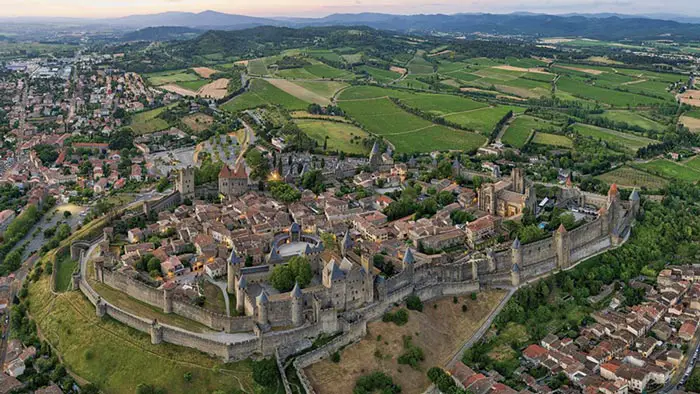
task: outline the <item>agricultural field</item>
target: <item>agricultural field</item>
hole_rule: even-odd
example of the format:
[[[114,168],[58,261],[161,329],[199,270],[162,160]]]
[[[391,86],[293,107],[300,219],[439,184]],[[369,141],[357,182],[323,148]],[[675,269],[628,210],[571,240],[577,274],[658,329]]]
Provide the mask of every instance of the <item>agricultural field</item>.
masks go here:
[[[330,100],[335,96],[337,92],[349,86],[349,85],[343,82],[333,81],[294,81],[294,84],[299,86],[315,94],[323,97]]]
[[[444,116],[445,119],[468,129],[474,130],[481,133],[487,134],[492,132],[496,124],[511,110],[515,113],[522,112],[524,108],[512,106],[498,106],[496,107],[486,107],[460,113],[455,113]]]
[[[631,152],[635,152],[641,148],[659,142],[642,136],[629,133],[625,133],[613,130],[601,128],[594,126],[582,124],[576,124],[572,127],[577,133],[617,145],[622,148]]]
[[[267,79],[266,81],[273,85],[275,87],[295,97],[308,103],[313,103],[325,106],[330,104],[330,98],[317,93],[289,80],[283,79]],[[315,87],[320,90],[320,85]]]
[[[694,169],[687,165],[682,164],[664,159],[657,159],[646,163],[636,164],[634,166],[651,173],[668,179],[685,181],[694,183],[700,180],[700,171]]]
[[[66,292],[59,296],[52,295],[49,286],[49,276],[45,275],[31,285],[29,291],[30,312],[43,336],[61,355],[62,360],[71,371],[94,384],[107,394],[131,394],[136,392],[136,386],[142,383],[168,389],[168,393],[212,392],[216,390],[230,391],[243,389],[247,392],[254,392],[261,389],[252,379],[251,362],[224,363],[197,351],[169,344],[151,345],[150,335],[139,332],[111,319],[101,319],[95,316],[95,309],[80,292]],[[188,384],[172,384],[181,381],[185,372],[190,372],[194,378]],[[112,365],[120,368],[105,367]]]
[[[265,59],[253,59],[248,61],[247,65],[249,74],[253,75],[264,76],[270,74],[266,64]]]
[[[700,132],[700,109],[694,109],[683,114],[680,118],[679,122],[689,129],[692,132],[696,133]]]
[[[168,122],[158,116],[171,106],[167,106],[147,111],[136,113],[132,118],[130,126],[136,135],[147,134],[163,130],[169,127]]]
[[[428,61],[423,57],[425,51],[417,51],[413,58],[408,62],[407,67],[411,74],[431,74],[435,71],[432,63]]]
[[[600,175],[595,177],[609,184],[615,183],[621,187],[631,188],[638,187],[653,190],[665,187],[670,182],[666,179],[628,166],[623,166],[606,173]]]
[[[594,101],[614,107],[626,107],[630,106],[634,107],[639,106],[660,104],[666,101],[660,98],[644,96],[628,92],[619,91],[590,85],[581,80],[566,76],[562,76],[557,83],[557,95],[560,90],[580,99]]]
[[[375,371],[381,371],[391,376],[394,382],[401,386],[403,394],[422,394],[430,384],[425,371],[434,366],[445,367],[450,360],[459,349],[475,332],[504,297],[504,291],[489,291],[478,293],[477,299],[473,300],[466,296],[457,297],[457,304],[451,296],[426,303],[422,312],[408,311],[409,317],[408,322],[401,327],[389,322],[375,321],[368,324],[368,335],[360,341],[342,350],[340,354],[340,362],[336,363],[326,359],[312,365],[305,370],[316,392],[324,393],[352,394],[356,380],[360,377]],[[426,358],[415,369],[398,363],[398,358],[404,351],[404,339],[410,335],[412,344],[422,349]],[[467,312],[463,312],[462,305],[466,305]]]
[[[622,122],[648,130],[654,130],[659,131],[664,129],[665,127],[659,123],[636,112],[621,110],[615,110],[613,111],[607,111],[597,116],[616,122]]]
[[[558,147],[569,148],[573,148],[573,141],[565,136],[555,134],[536,132],[534,138],[532,139],[532,143],[542,145],[548,145]]]
[[[186,81],[176,82],[176,86],[177,85],[191,91],[196,92],[204,86],[210,83],[210,81],[205,79],[197,79],[199,80],[190,81]]]
[[[405,111],[386,98],[380,98],[355,101],[343,101],[339,103],[346,113],[374,134],[384,137],[393,144],[397,151],[406,153],[417,152],[428,152],[436,150],[452,150],[459,149],[471,151],[482,145],[487,140],[482,136],[467,132],[436,125],[426,120]]]
[[[364,66],[357,67],[356,70],[367,72],[376,82],[383,84],[389,83],[398,79],[401,77],[401,74],[387,69],[382,69],[375,67],[363,65]]]
[[[275,73],[276,77],[288,79],[308,79],[312,80],[323,79],[351,79],[355,76],[347,71],[338,69],[327,65],[317,60],[312,59],[308,59],[312,64],[300,68],[296,68],[280,70]]]
[[[369,134],[363,130],[351,124],[324,120],[302,119],[297,119],[295,122],[301,129],[305,133],[311,138],[315,140],[322,146],[327,136],[327,151],[340,151],[351,154],[365,154],[369,153],[369,149],[363,145],[363,139],[369,138]]]
[[[152,85],[159,86],[169,84],[177,84],[204,80],[195,73],[187,69],[182,69],[180,70],[175,70],[146,74],[144,76]]]
[[[503,143],[519,149],[524,147],[536,130],[548,129],[554,127],[552,123],[548,121],[529,116],[519,116],[509,124],[502,138]]]
[[[413,108],[439,116],[443,116],[460,113],[483,108],[488,107],[488,104],[457,96],[450,95],[430,94],[424,94],[422,93],[411,96],[405,96],[401,101],[406,105]]]
[[[220,107],[228,112],[237,112],[241,110],[253,108],[268,105],[279,105],[290,110],[299,110],[306,109],[309,104],[275,87],[265,80],[256,79],[251,82],[249,91],[235,97]]]

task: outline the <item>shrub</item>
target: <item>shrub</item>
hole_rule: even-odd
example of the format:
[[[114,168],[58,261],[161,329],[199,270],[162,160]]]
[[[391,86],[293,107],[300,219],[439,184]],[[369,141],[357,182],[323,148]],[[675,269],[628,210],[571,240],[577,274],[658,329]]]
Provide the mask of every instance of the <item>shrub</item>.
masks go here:
[[[462,307],[462,312],[467,312],[468,308],[466,304],[463,304]]]
[[[413,310],[422,312],[423,310],[423,304],[419,297],[417,295],[413,294],[408,297],[406,302],[408,310]]]
[[[477,293],[473,292],[471,294],[471,299],[473,300],[477,300]]]
[[[388,312],[384,314],[383,319],[382,317],[383,322],[392,322],[399,326],[405,325],[408,321],[408,314],[407,310],[402,308],[394,313]]]
[[[360,377],[357,381],[352,394],[367,394],[379,392],[383,394],[395,394],[401,392],[401,387],[395,384],[391,378],[391,377],[382,372],[373,372],[372,374]]]
[[[401,364],[409,365],[413,368],[417,370],[419,362],[424,361],[425,357],[423,350],[419,347],[414,345],[410,336],[404,336],[403,341],[405,352],[398,357],[398,363]]]
[[[458,303],[458,298],[455,296],[453,296],[453,303],[456,304]]]
[[[340,353],[337,351],[331,355],[331,361],[335,363],[339,363],[340,361]]]

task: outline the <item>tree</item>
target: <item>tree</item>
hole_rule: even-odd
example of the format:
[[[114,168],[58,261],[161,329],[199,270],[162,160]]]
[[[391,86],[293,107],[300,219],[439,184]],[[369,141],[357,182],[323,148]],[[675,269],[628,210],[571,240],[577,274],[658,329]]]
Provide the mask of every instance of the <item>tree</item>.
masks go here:
[[[189,383],[190,382],[192,381],[192,373],[190,372],[186,372],[183,377],[185,381]]]
[[[281,292],[291,291],[295,283],[299,283],[299,286],[303,288],[309,284],[313,276],[310,263],[309,263],[307,258],[302,256],[293,256],[286,265],[278,265],[274,267],[270,276],[270,282],[274,288]]]
[[[252,361],[252,375],[255,382],[265,387],[271,387],[277,384],[278,380],[278,370],[276,362],[274,359],[270,358],[271,359],[263,359],[259,361]]]
[[[72,213],[69,211],[67,210],[63,212],[63,214],[64,218],[68,218],[68,217],[72,216]]]

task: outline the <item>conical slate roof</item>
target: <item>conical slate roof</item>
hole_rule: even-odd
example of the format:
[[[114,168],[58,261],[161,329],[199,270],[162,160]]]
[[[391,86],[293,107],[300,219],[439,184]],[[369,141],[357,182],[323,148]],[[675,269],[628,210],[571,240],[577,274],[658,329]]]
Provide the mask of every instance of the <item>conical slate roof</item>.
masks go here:
[[[407,248],[405,254],[404,253],[403,263],[406,264],[411,264],[415,263],[415,259],[412,252],[410,248]]]
[[[291,294],[291,297],[296,298],[301,298],[302,296],[301,288],[299,286],[298,282],[295,282],[295,285],[290,294]]]
[[[256,302],[260,304],[264,304],[268,302],[269,300],[266,292],[263,290],[258,296],[256,299]]]
[[[238,282],[238,287],[242,289],[247,287],[247,282],[244,276],[241,276]]]
[[[516,237],[512,244],[512,249],[519,249],[521,245],[519,238]]]
[[[639,201],[640,199],[639,193],[638,193],[636,189],[634,189],[632,193],[630,195],[629,200],[632,201]]]

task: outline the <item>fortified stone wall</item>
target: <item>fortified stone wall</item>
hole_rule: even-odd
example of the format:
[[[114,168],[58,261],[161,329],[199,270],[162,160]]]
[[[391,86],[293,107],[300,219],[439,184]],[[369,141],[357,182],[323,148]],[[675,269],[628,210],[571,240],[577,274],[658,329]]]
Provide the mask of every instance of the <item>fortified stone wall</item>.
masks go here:
[[[150,201],[145,202],[143,206],[144,214],[148,215],[152,212],[156,213],[169,209],[169,208],[179,204],[182,200],[181,195],[179,191],[175,191],[169,195],[165,196],[158,200]]]
[[[125,274],[107,269],[102,269],[102,277],[105,284],[141,301],[158,308],[163,309],[164,298],[163,291],[154,288],[129,277]]]
[[[151,326],[151,321],[138,317],[122,310],[108,303],[105,303],[105,310],[106,314],[118,321],[128,326],[136,329],[143,332],[148,332]]]
[[[601,218],[586,224],[572,230],[568,233],[571,241],[571,248],[576,248],[589,243],[599,238],[604,235],[604,224]]]
[[[237,332],[248,332],[252,330],[254,324],[252,316],[245,316],[231,317],[222,314],[218,314],[185,302],[177,300],[173,302],[173,313],[187,318],[200,323],[215,330],[224,331],[228,333]]]
[[[188,303],[178,300],[173,300],[172,305],[172,312],[176,314],[197,322],[213,329],[228,332],[243,332],[252,330],[253,322],[252,316],[230,317],[222,314],[218,314]],[[134,298],[153,306],[164,310],[165,299],[163,290],[159,290],[142,283],[120,272],[104,269],[103,272],[104,283],[111,287],[121,291]]]
[[[270,300],[268,304],[267,314],[269,323],[274,327],[292,326],[291,305],[291,298],[284,298],[277,300]]]

